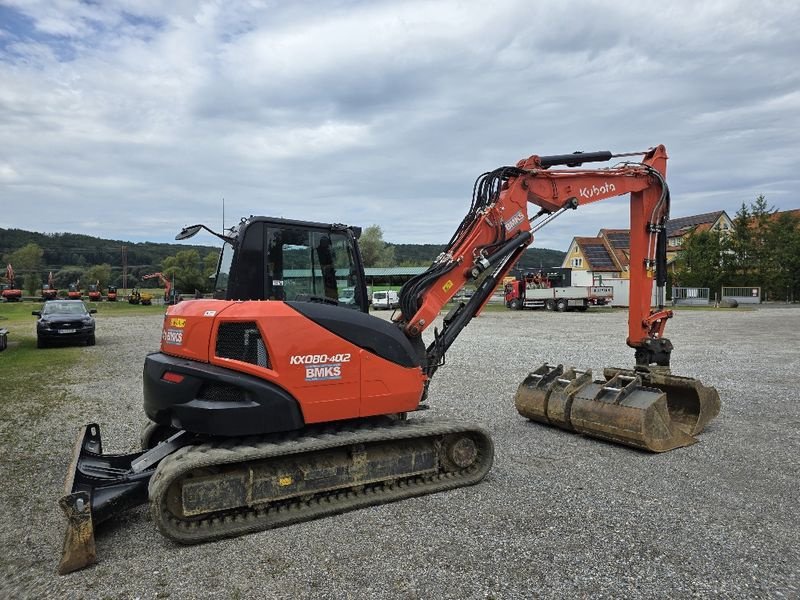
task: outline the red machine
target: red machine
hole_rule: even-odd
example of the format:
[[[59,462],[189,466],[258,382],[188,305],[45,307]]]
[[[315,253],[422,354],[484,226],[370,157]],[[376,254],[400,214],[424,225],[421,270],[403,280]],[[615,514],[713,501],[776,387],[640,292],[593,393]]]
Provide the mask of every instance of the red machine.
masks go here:
[[[107,300],[110,302],[116,302],[117,300],[117,288],[118,287],[109,285],[107,292]]]
[[[21,300],[22,296],[22,290],[17,287],[15,283],[15,274],[12,265],[9,263],[6,268],[6,272],[5,276],[7,283],[0,284],[0,296],[7,302],[17,302]]]
[[[443,252],[426,271],[407,282],[400,292],[400,311],[393,323],[369,314],[364,272],[356,239],[360,231],[347,226],[251,217],[224,234],[216,285],[215,300],[190,300],[169,308],[163,321],[161,350],[146,357],[143,377],[144,409],[152,424],[143,432],[142,451],[129,455],[103,455],[99,425],[88,424],[79,435],[62,505],[69,522],[60,573],[81,568],[95,561],[94,525],[133,505],[150,501],[153,522],[165,536],[183,543],[195,543],[257,531],[371,505],[477,483],[492,468],[494,444],[485,429],[469,424],[407,418],[408,414],[424,408],[430,382],[456,337],[481,309],[533,239],[533,232],[565,211],[618,195],[631,193],[631,271],[628,345],[634,349],[635,369],[614,371],[607,381],[592,381],[589,373],[545,365],[528,375],[516,396],[519,411],[530,419],[656,451],[687,445],[720,408],[717,392],[692,379],[674,377],[668,372],[672,345],[662,334],[672,311],[649,307],[654,278],[664,293],[669,192],[664,178],[667,156],[663,145],[646,152],[642,161],[601,169],[550,169],[557,165],[575,166],[614,158],[610,151],[530,158],[484,174],[477,180],[471,208]],[[473,296],[449,311],[427,345],[421,337],[460,288],[479,281]],[[339,290],[353,287],[356,302],[339,304]],[[176,239],[186,239],[206,226],[186,227]],[[528,204],[540,208],[530,219]]]
[[[42,286],[41,295],[42,300],[45,301],[49,300],[56,299],[58,290],[56,289],[52,272],[49,272],[48,278],[48,282]]]
[[[80,289],[80,282],[78,279],[76,282],[68,285],[68,289],[67,296],[70,299],[78,299],[78,300],[82,299],[82,293]]]
[[[98,280],[95,284],[90,284],[88,288],[88,296],[89,300],[94,302],[98,302],[102,301],[102,291]]]
[[[164,288],[164,300],[165,304],[176,304],[176,298],[172,291],[172,284],[169,279],[159,272],[143,275],[141,279],[146,280],[158,277]]]

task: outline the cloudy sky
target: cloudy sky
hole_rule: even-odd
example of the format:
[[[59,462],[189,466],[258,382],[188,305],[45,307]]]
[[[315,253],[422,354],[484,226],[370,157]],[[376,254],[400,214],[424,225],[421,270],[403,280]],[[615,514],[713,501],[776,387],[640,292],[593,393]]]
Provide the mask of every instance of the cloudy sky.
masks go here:
[[[800,3],[793,1],[598,1],[540,2],[532,0],[382,2],[339,0],[298,1],[0,0],[0,226],[48,232],[68,231],[131,241],[169,241],[181,226],[199,221],[219,227],[224,197],[227,223],[249,214],[382,226],[385,240],[400,243],[445,243],[467,210],[476,176],[529,155],[598,150],[637,151],[662,143],[668,148],[673,217],[724,209],[731,215],[762,192],[776,209],[800,208]],[[574,235],[594,235],[600,227],[627,227],[627,199],[617,198],[564,215],[539,233],[535,245],[563,250]]]

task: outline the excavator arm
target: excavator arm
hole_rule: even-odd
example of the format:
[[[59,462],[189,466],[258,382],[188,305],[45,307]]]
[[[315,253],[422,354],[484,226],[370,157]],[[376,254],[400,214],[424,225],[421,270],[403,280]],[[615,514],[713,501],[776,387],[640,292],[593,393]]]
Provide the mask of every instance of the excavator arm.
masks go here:
[[[160,282],[164,287],[164,298],[165,302],[168,302],[170,298],[170,294],[172,285],[168,278],[167,278],[160,272],[144,275],[142,277],[143,280],[147,280],[153,278],[158,277]]]
[[[716,390],[690,378],[671,375],[669,366],[672,343],[663,337],[665,325],[673,312],[664,308],[664,288],[666,281],[666,227],[669,214],[669,191],[665,180],[667,153],[662,145],[645,152],[641,162],[625,162],[606,169],[550,169],[559,165],[577,167],[586,162],[604,161],[632,154],[612,155],[609,151],[555,156],[532,156],[514,165],[483,174],[476,182],[471,208],[447,247],[426,272],[409,281],[401,291],[401,312],[398,323],[412,340],[428,327],[442,308],[467,282],[478,281],[476,292],[467,303],[460,303],[444,317],[442,330],[435,329],[433,342],[426,348],[425,373],[430,381],[453,341],[490,298],[498,284],[533,240],[533,233],[565,211],[624,194],[630,194],[630,294],[627,344],[634,349],[635,369],[604,369],[605,380],[592,381],[591,371],[545,364],[529,374],[519,387],[515,401],[518,412],[531,420],[659,453],[696,442],[694,436],[719,412],[720,400]],[[656,308],[651,308],[654,279],[658,289]],[[531,218],[529,205],[539,207]]]
[[[630,306],[627,344],[635,349],[636,364],[669,366],[671,344],[663,337],[664,325],[673,312],[663,309],[663,288],[666,278],[666,224],[669,212],[669,192],[665,179],[667,154],[663,145],[646,152],[641,162],[629,162],[605,169],[549,169],[558,165],[577,166],[586,162],[607,161],[614,157],[609,151],[551,156],[532,156],[518,162],[515,167],[504,167],[482,175],[476,182],[470,210],[446,249],[426,272],[409,281],[401,291],[401,316],[399,320],[409,338],[419,336],[460,289],[472,281],[481,280],[476,293],[468,303],[459,305],[446,316],[442,332],[435,331],[435,340],[428,349],[428,376],[432,374],[443,359],[444,353],[464,326],[480,311],[498,284],[533,240],[533,232],[566,210],[630,193],[631,246],[630,251]],[[658,309],[650,309],[654,277],[660,289]],[[528,214],[530,204],[539,208],[533,217]]]

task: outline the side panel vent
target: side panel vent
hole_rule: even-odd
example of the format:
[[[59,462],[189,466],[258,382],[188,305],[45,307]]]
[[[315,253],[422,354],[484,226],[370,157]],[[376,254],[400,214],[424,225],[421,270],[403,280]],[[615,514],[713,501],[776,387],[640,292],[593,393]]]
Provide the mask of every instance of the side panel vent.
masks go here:
[[[240,402],[246,400],[246,394],[245,390],[228,384],[223,384],[210,382],[203,385],[198,395],[198,399],[219,402]]]
[[[245,362],[267,368],[271,368],[269,357],[257,326],[255,322],[224,322],[219,325],[216,343],[216,356]]]

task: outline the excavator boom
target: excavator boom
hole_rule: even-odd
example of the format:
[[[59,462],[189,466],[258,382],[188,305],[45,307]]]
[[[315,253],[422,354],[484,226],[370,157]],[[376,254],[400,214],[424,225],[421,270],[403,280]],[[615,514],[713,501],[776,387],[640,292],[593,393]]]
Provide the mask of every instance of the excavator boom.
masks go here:
[[[670,198],[666,179],[667,152],[662,145],[645,152],[641,162],[628,162],[602,169],[575,168],[587,162],[607,161],[616,156],[607,151],[550,156],[532,156],[513,167],[504,167],[485,174],[476,182],[471,210],[442,254],[427,271],[408,282],[401,291],[402,312],[398,321],[411,338],[421,335],[441,310],[467,282],[482,279],[468,303],[459,304],[445,317],[441,331],[435,330],[434,342],[427,347],[427,375],[431,377],[458,334],[481,309],[533,238],[534,223],[541,217],[544,224],[569,209],[623,195],[630,194],[630,300],[627,343],[634,351],[633,370],[609,369],[604,380],[592,382],[590,372],[545,365],[530,373],[520,386],[515,400],[519,413],[530,419],[659,453],[696,442],[694,436],[719,412],[720,402],[716,390],[689,378],[672,376],[669,369],[672,342],[663,336],[666,323],[674,314],[663,306],[666,279],[666,235]],[[650,307],[654,282],[658,286],[657,307]],[[529,218],[528,205],[540,208],[534,218]],[[550,169],[563,164],[569,169]]]

